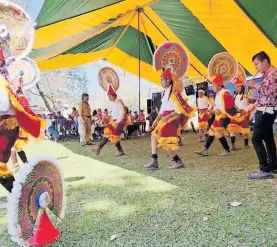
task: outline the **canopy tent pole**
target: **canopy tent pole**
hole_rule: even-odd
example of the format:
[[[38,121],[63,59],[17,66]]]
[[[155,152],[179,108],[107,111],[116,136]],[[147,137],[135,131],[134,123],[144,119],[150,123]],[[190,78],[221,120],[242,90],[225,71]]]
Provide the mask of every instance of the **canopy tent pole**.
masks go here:
[[[143,8],[139,7],[137,8],[138,16],[138,67],[139,83],[139,112],[137,113],[140,113],[141,107],[141,50],[140,43],[141,39],[140,34],[140,13],[143,12]]]

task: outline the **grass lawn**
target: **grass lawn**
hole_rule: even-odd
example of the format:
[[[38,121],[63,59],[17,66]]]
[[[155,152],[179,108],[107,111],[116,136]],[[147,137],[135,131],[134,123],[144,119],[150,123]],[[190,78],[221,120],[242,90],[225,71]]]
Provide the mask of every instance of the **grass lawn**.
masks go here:
[[[26,149],[28,156],[45,155],[58,158],[59,162],[63,169],[68,187],[67,193],[68,199],[68,205],[65,220],[54,222],[63,232],[61,238],[50,246],[79,247],[129,247],[133,246],[144,247],[243,247],[277,246],[277,180],[251,181],[246,178],[247,173],[257,168],[257,161],[253,149],[236,151],[232,156],[220,158],[215,155],[222,150],[216,141],[208,158],[200,158],[192,152],[201,147],[195,135],[188,135],[180,152],[185,162],[185,169],[177,170],[168,170],[171,160],[161,151],[160,156],[160,169],[156,171],[145,171],[142,166],[148,162],[150,154],[149,137],[135,140],[123,141],[122,145],[126,152],[126,156],[117,158],[113,157],[116,148],[110,144],[105,147],[99,158],[94,157],[89,147],[81,148],[77,142],[70,142],[57,144],[47,141],[38,144],[33,142]],[[0,246],[17,246],[10,240],[7,230],[7,221],[6,210],[0,210]],[[232,207],[228,204],[235,201],[242,202],[242,206]],[[0,197],[7,196],[6,192],[0,187]],[[241,139],[237,145],[243,146]]]

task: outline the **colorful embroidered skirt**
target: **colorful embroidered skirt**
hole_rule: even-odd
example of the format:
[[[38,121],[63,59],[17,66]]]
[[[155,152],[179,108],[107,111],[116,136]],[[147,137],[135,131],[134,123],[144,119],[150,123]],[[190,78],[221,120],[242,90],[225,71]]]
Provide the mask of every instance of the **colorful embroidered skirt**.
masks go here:
[[[215,134],[224,135],[222,136],[228,135],[227,128],[227,127],[229,123],[228,119],[225,114],[218,114],[220,115],[215,115],[215,118],[211,126],[210,131],[211,131]]]
[[[15,118],[8,118],[10,119],[0,120],[0,177],[6,177],[11,175],[6,164],[8,162],[11,155],[11,150],[15,143],[18,138],[19,133],[19,129],[17,121]]]
[[[248,113],[244,115],[241,115],[240,113],[238,114],[237,114],[235,118],[231,120],[230,125],[229,123],[228,129],[227,129],[229,133],[239,133],[247,135],[251,134],[250,133],[250,122],[252,118],[252,113]]]
[[[177,115],[173,117],[172,117],[166,122],[162,122],[160,121],[157,126],[152,133],[157,139],[158,145],[158,147],[162,147],[166,151],[170,150],[174,151],[179,149],[178,141],[181,134],[181,129],[186,125],[188,118],[187,116],[186,118],[182,115]],[[168,115],[172,113],[173,112],[164,112],[163,117]]]
[[[198,120],[198,129],[207,129],[208,125],[209,115],[207,109],[199,109]]]
[[[113,121],[108,124],[109,125],[105,128],[104,132],[104,136],[109,139],[110,142],[114,144],[120,141],[122,132],[123,132],[125,124],[124,123],[124,122],[117,123],[116,121]]]

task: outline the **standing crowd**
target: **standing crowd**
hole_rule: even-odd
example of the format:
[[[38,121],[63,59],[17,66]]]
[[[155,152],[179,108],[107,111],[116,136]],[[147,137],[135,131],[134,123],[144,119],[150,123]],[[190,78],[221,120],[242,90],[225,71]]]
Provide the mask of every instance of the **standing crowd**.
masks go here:
[[[101,141],[103,137],[104,131],[112,117],[112,109],[109,113],[108,109],[103,110],[100,108],[96,110],[92,110],[89,103],[89,95],[85,93],[82,95],[82,99],[77,109],[74,106],[70,112],[66,106],[63,112],[59,111],[56,113],[51,113],[46,116],[41,116],[47,120],[46,136],[51,139],[58,141],[66,137],[79,137],[81,146],[92,145],[92,141]],[[152,108],[151,112],[147,117],[143,110],[133,112],[126,107],[124,107],[124,122],[125,120],[124,128],[122,132],[122,139],[128,139],[134,136],[141,136],[146,133],[146,121],[148,120],[151,127],[158,114],[156,108]]]

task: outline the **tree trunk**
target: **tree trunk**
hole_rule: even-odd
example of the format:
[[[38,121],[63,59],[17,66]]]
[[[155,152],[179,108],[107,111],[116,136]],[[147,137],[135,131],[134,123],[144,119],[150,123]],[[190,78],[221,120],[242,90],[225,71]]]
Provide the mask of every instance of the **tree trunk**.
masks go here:
[[[41,97],[44,102],[46,107],[48,110],[49,111],[52,113],[54,112],[47,100],[44,94],[41,90],[38,84],[37,82],[36,87]]]

